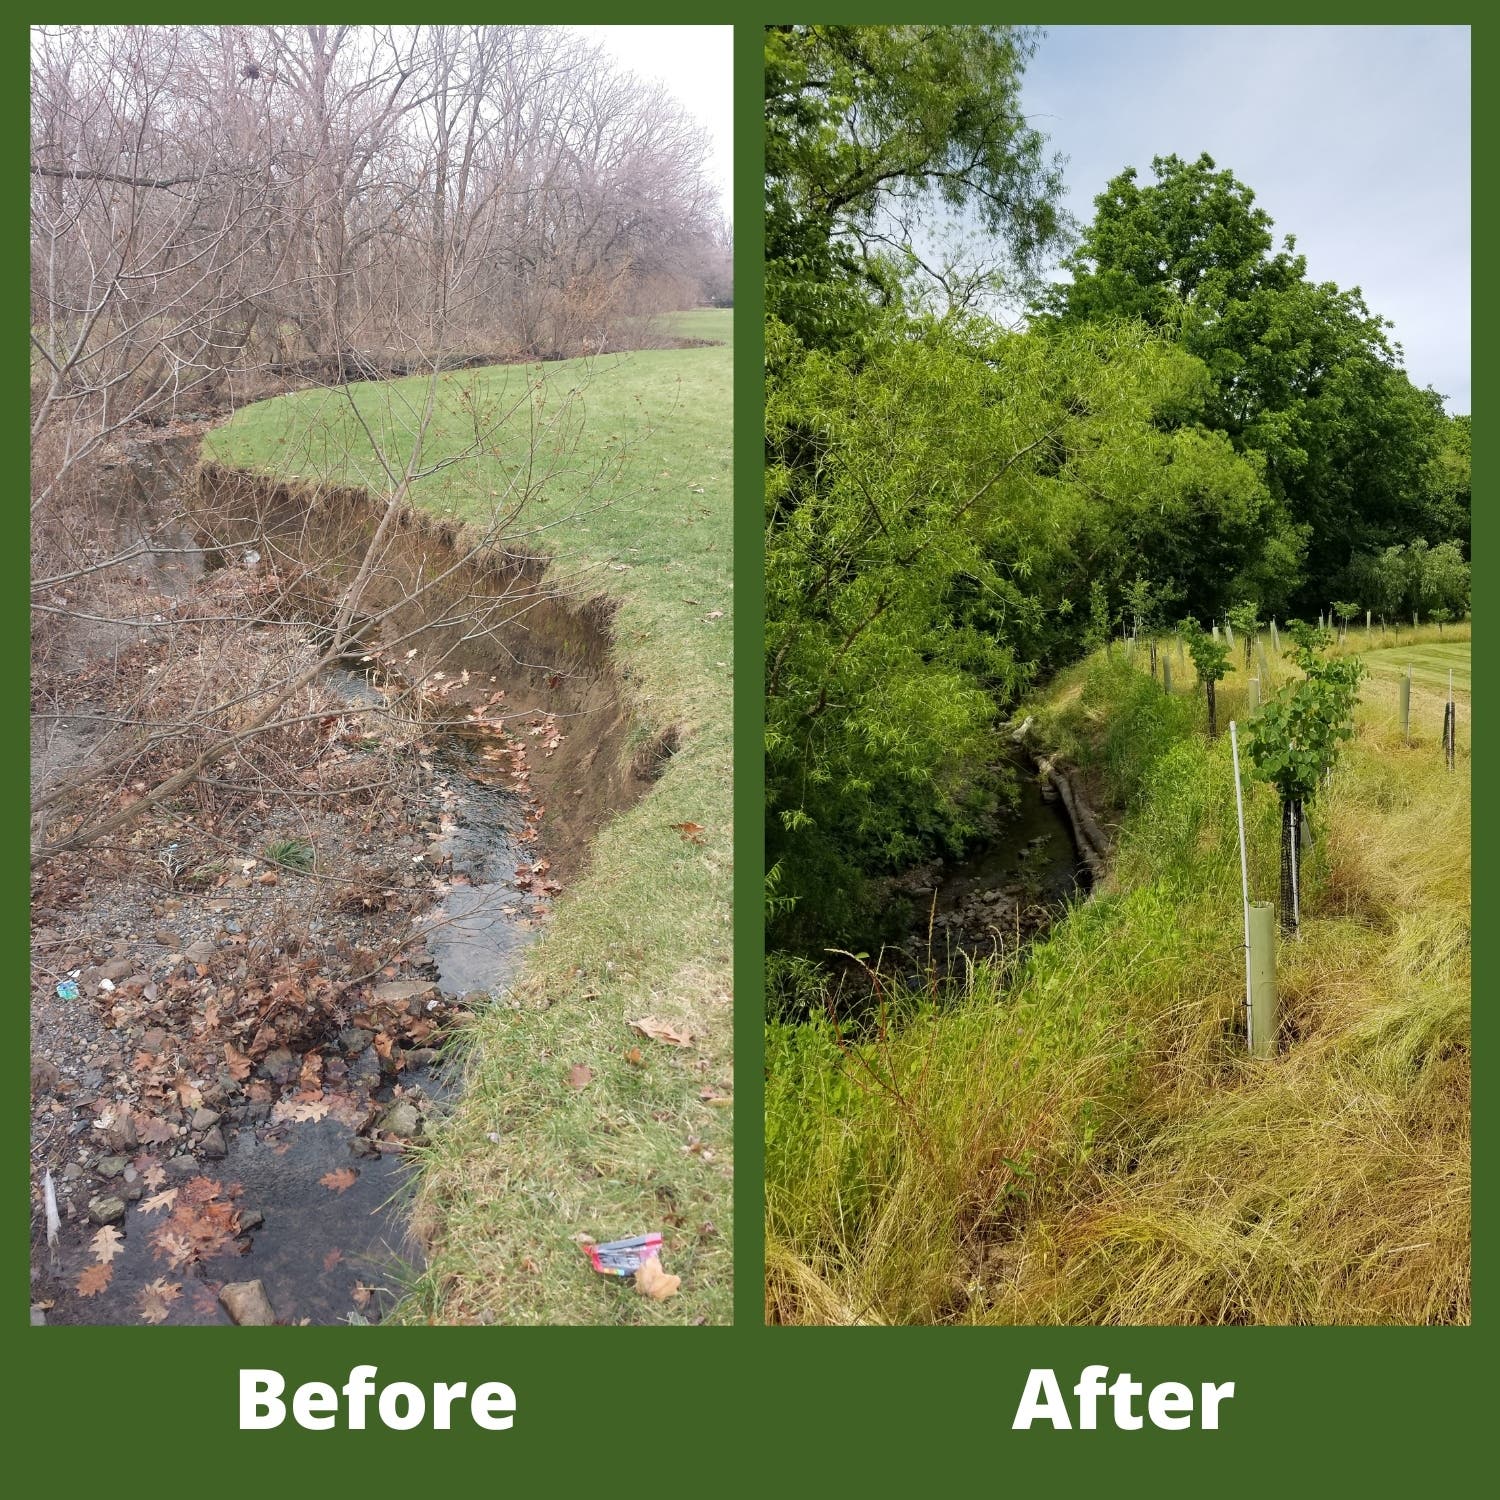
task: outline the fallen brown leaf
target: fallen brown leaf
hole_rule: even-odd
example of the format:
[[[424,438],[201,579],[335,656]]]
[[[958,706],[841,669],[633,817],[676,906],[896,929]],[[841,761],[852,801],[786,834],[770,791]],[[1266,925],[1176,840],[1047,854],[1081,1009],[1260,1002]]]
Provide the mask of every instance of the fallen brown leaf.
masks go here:
[[[653,1256],[643,1262],[635,1272],[634,1283],[637,1291],[653,1300],[662,1301],[676,1294],[681,1286],[681,1276],[665,1273],[658,1257]]]
[[[584,1064],[575,1064],[569,1070],[567,1077],[567,1083],[570,1088],[581,1089],[591,1082],[594,1076],[593,1070]]]
[[[643,1064],[643,1055],[639,1047],[632,1047],[624,1053],[624,1057],[628,1064],[639,1066]]]
[[[106,1225],[98,1230],[91,1240],[91,1251],[97,1261],[107,1263],[120,1253],[124,1238],[114,1226]]]
[[[144,1287],[137,1293],[142,1321],[154,1324],[165,1321],[170,1312],[170,1305],[181,1295],[182,1287],[180,1283],[169,1283],[162,1277]]]
[[[678,1029],[660,1018],[649,1015],[636,1020],[628,1020],[627,1024],[634,1030],[646,1037],[680,1047],[686,1047],[691,1045],[693,1038],[691,1033]]]
[[[346,1167],[327,1173],[319,1179],[320,1184],[331,1190],[341,1194],[354,1184],[358,1176],[357,1169]]]
[[[175,1188],[162,1191],[144,1200],[140,1206],[140,1212],[144,1214],[152,1214],[172,1208],[179,1191]]]
[[[706,826],[693,822],[682,822],[668,825],[672,829],[679,832],[684,841],[696,845],[700,845],[704,842],[702,836],[706,831]]]
[[[341,1249],[333,1248],[325,1256],[322,1263],[324,1272],[330,1272],[343,1258],[343,1253]]]
[[[83,1297],[92,1297],[103,1291],[110,1283],[113,1272],[112,1266],[105,1263],[97,1263],[88,1267],[80,1276],[76,1284],[76,1290]]]

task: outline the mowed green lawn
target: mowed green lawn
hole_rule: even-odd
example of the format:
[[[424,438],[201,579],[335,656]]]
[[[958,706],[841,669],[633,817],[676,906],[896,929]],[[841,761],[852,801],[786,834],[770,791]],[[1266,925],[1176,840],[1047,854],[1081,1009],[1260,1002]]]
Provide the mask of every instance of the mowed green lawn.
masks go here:
[[[479,424],[484,450],[415,483],[414,503],[481,523],[526,485],[539,490],[517,529],[524,544],[553,552],[561,575],[619,599],[614,659],[627,681],[636,744],[675,724],[683,742],[649,795],[603,828],[586,876],[562,897],[514,995],[484,1010],[470,1030],[466,1085],[454,1117],[427,1153],[415,1212],[434,1236],[427,1270],[406,1305],[412,1321],[523,1323],[727,1323],[732,1307],[731,709],[732,699],[732,313],[706,310],[682,318],[684,336],[723,339],[718,346],[455,373],[439,378],[422,463],[469,450]],[[341,393],[312,391],[247,408],[209,439],[207,457],[314,480],[384,486],[380,465]],[[684,1278],[679,1295],[657,1304],[590,1270],[577,1236],[611,1239],[654,1230],[666,1233],[665,1269]],[[351,387],[361,415],[398,463],[408,455],[430,382],[415,379]],[[649,1013],[692,1033],[695,1045],[681,1049],[638,1037],[626,1023]],[[580,1063],[593,1071],[587,1087],[568,1087],[568,1072]],[[702,824],[701,844],[686,841],[671,824]],[[504,411],[514,412],[497,433],[489,425]]]
[[[1361,652],[1362,659],[1373,677],[1399,679],[1410,667],[1414,683],[1446,693],[1450,671],[1455,692],[1469,693],[1471,685],[1471,642],[1467,639],[1448,642],[1426,642],[1408,647],[1397,647]]]

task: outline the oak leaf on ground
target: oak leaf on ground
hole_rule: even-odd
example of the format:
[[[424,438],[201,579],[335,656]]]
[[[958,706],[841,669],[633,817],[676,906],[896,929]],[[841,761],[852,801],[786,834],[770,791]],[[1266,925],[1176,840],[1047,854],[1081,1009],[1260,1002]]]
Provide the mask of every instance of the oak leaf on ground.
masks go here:
[[[319,1179],[320,1184],[332,1191],[341,1194],[351,1187],[357,1178],[358,1174],[355,1168],[347,1167],[328,1172]]]
[[[87,1268],[80,1276],[76,1285],[77,1292],[84,1297],[92,1297],[103,1291],[110,1283],[113,1272],[112,1266],[106,1263],[95,1263]]]
[[[114,1226],[107,1225],[100,1228],[90,1242],[91,1251],[97,1261],[107,1263],[120,1253],[124,1238]]]
[[[168,1283],[163,1277],[143,1287],[138,1294],[141,1320],[154,1324],[164,1322],[169,1314],[171,1304],[181,1295],[182,1287],[180,1283]]]

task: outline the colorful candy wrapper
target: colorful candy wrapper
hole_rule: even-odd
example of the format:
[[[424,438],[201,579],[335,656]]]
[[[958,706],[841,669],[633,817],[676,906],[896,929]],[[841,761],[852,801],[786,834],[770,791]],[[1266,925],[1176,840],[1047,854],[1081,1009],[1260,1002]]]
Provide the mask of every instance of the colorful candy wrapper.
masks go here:
[[[663,1241],[661,1233],[653,1233],[601,1244],[588,1244],[585,1248],[595,1270],[603,1274],[624,1277],[631,1275],[648,1259],[659,1256]]]

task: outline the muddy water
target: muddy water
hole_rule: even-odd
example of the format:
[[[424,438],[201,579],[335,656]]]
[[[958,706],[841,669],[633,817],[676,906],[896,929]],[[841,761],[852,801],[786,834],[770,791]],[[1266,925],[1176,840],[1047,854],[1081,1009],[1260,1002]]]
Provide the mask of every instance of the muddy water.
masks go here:
[[[222,1123],[226,1154],[216,1159],[173,1158],[166,1188],[210,1181],[231,1197],[245,1231],[225,1250],[193,1269],[173,1268],[152,1241],[164,1218],[144,1212],[140,1183],[103,1182],[88,1190],[136,1195],[119,1227],[124,1235],[109,1287],[86,1301],[66,1294],[93,1259],[86,1246],[94,1227],[69,1223],[52,1277],[61,1292],[47,1318],[52,1323],[137,1324],[142,1287],[160,1278],[183,1287],[168,1313],[168,1324],[228,1322],[213,1292],[225,1282],[261,1280],[279,1322],[317,1324],[379,1318],[395,1299],[405,1272],[420,1266],[421,1250],[407,1235],[405,1205],[408,1169],[400,1152],[380,1151],[363,1132],[392,1102],[394,1080],[366,1044],[334,1064],[351,1083],[362,1077],[370,1112],[363,1122],[332,1118],[272,1125],[263,1109],[239,1103],[226,1109]],[[566,879],[581,869],[592,833],[609,811],[641,795],[654,773],[650,758],[625,772],[620,746],[627,726],[608,664],[608,642],[601,620],[554,605],[529,606],[526,640],[477,641],[455,656],[446,640],[434,648],[556,718],[565,731],[561,752],[535,767],[541,795],[555,806],[539,844],[525,840],[527,805],[508,786],[487,778],[480,750],[457,738],[441,738],[429,754],[442,806],[441,834],[426,857],[443,887],[423,921],[430,969],[445,997],[500,991],[514,978],[545,916],[547,898],[517,885],[517,868],[548,854]],[[118,518],[117,541],[140,532],[160,553],[138,564],[155,591],[181,597],[217,560],[216,551],[265,536],[263,515],[247,539],[203,532],[201,510],[188,530],[164,525],[191,480],[191,447],[143,444],[131,455],[129,479],[143,500]],[[419,1065],[410,1051],[401,1091],[430,1122],[455,1085],[444,1079],[440,1054]],[[333,668],[327,682],[354,707],[373,707],[370,684],[356,673]],[[77,643],[86,655],[110,650],[110,640]],[[490,582],[482,573],[461,583],[471,593]],[[356,1174],[340,1192],[323,1179]],[[317,527],[303,527],[299,534],[317,549]],[[86,745],[88,725],[69,726]]]
[[[922,989],[935,975],[959,975],[969,960],[1013,957],[1050,926],[1070,902],[1089,887],[1089,873],[1080,856],[1063,803],[1048,795],[1029,765],[1017,759],[1020,795],[1015,809],[999,815],[991,835],[960,859],[918,867],[894,882],[894,891],[912,904],[911,925],[905,940],[882,954],[881,970]],[[857,996],[861,988],[856,980],[851,992]]]

